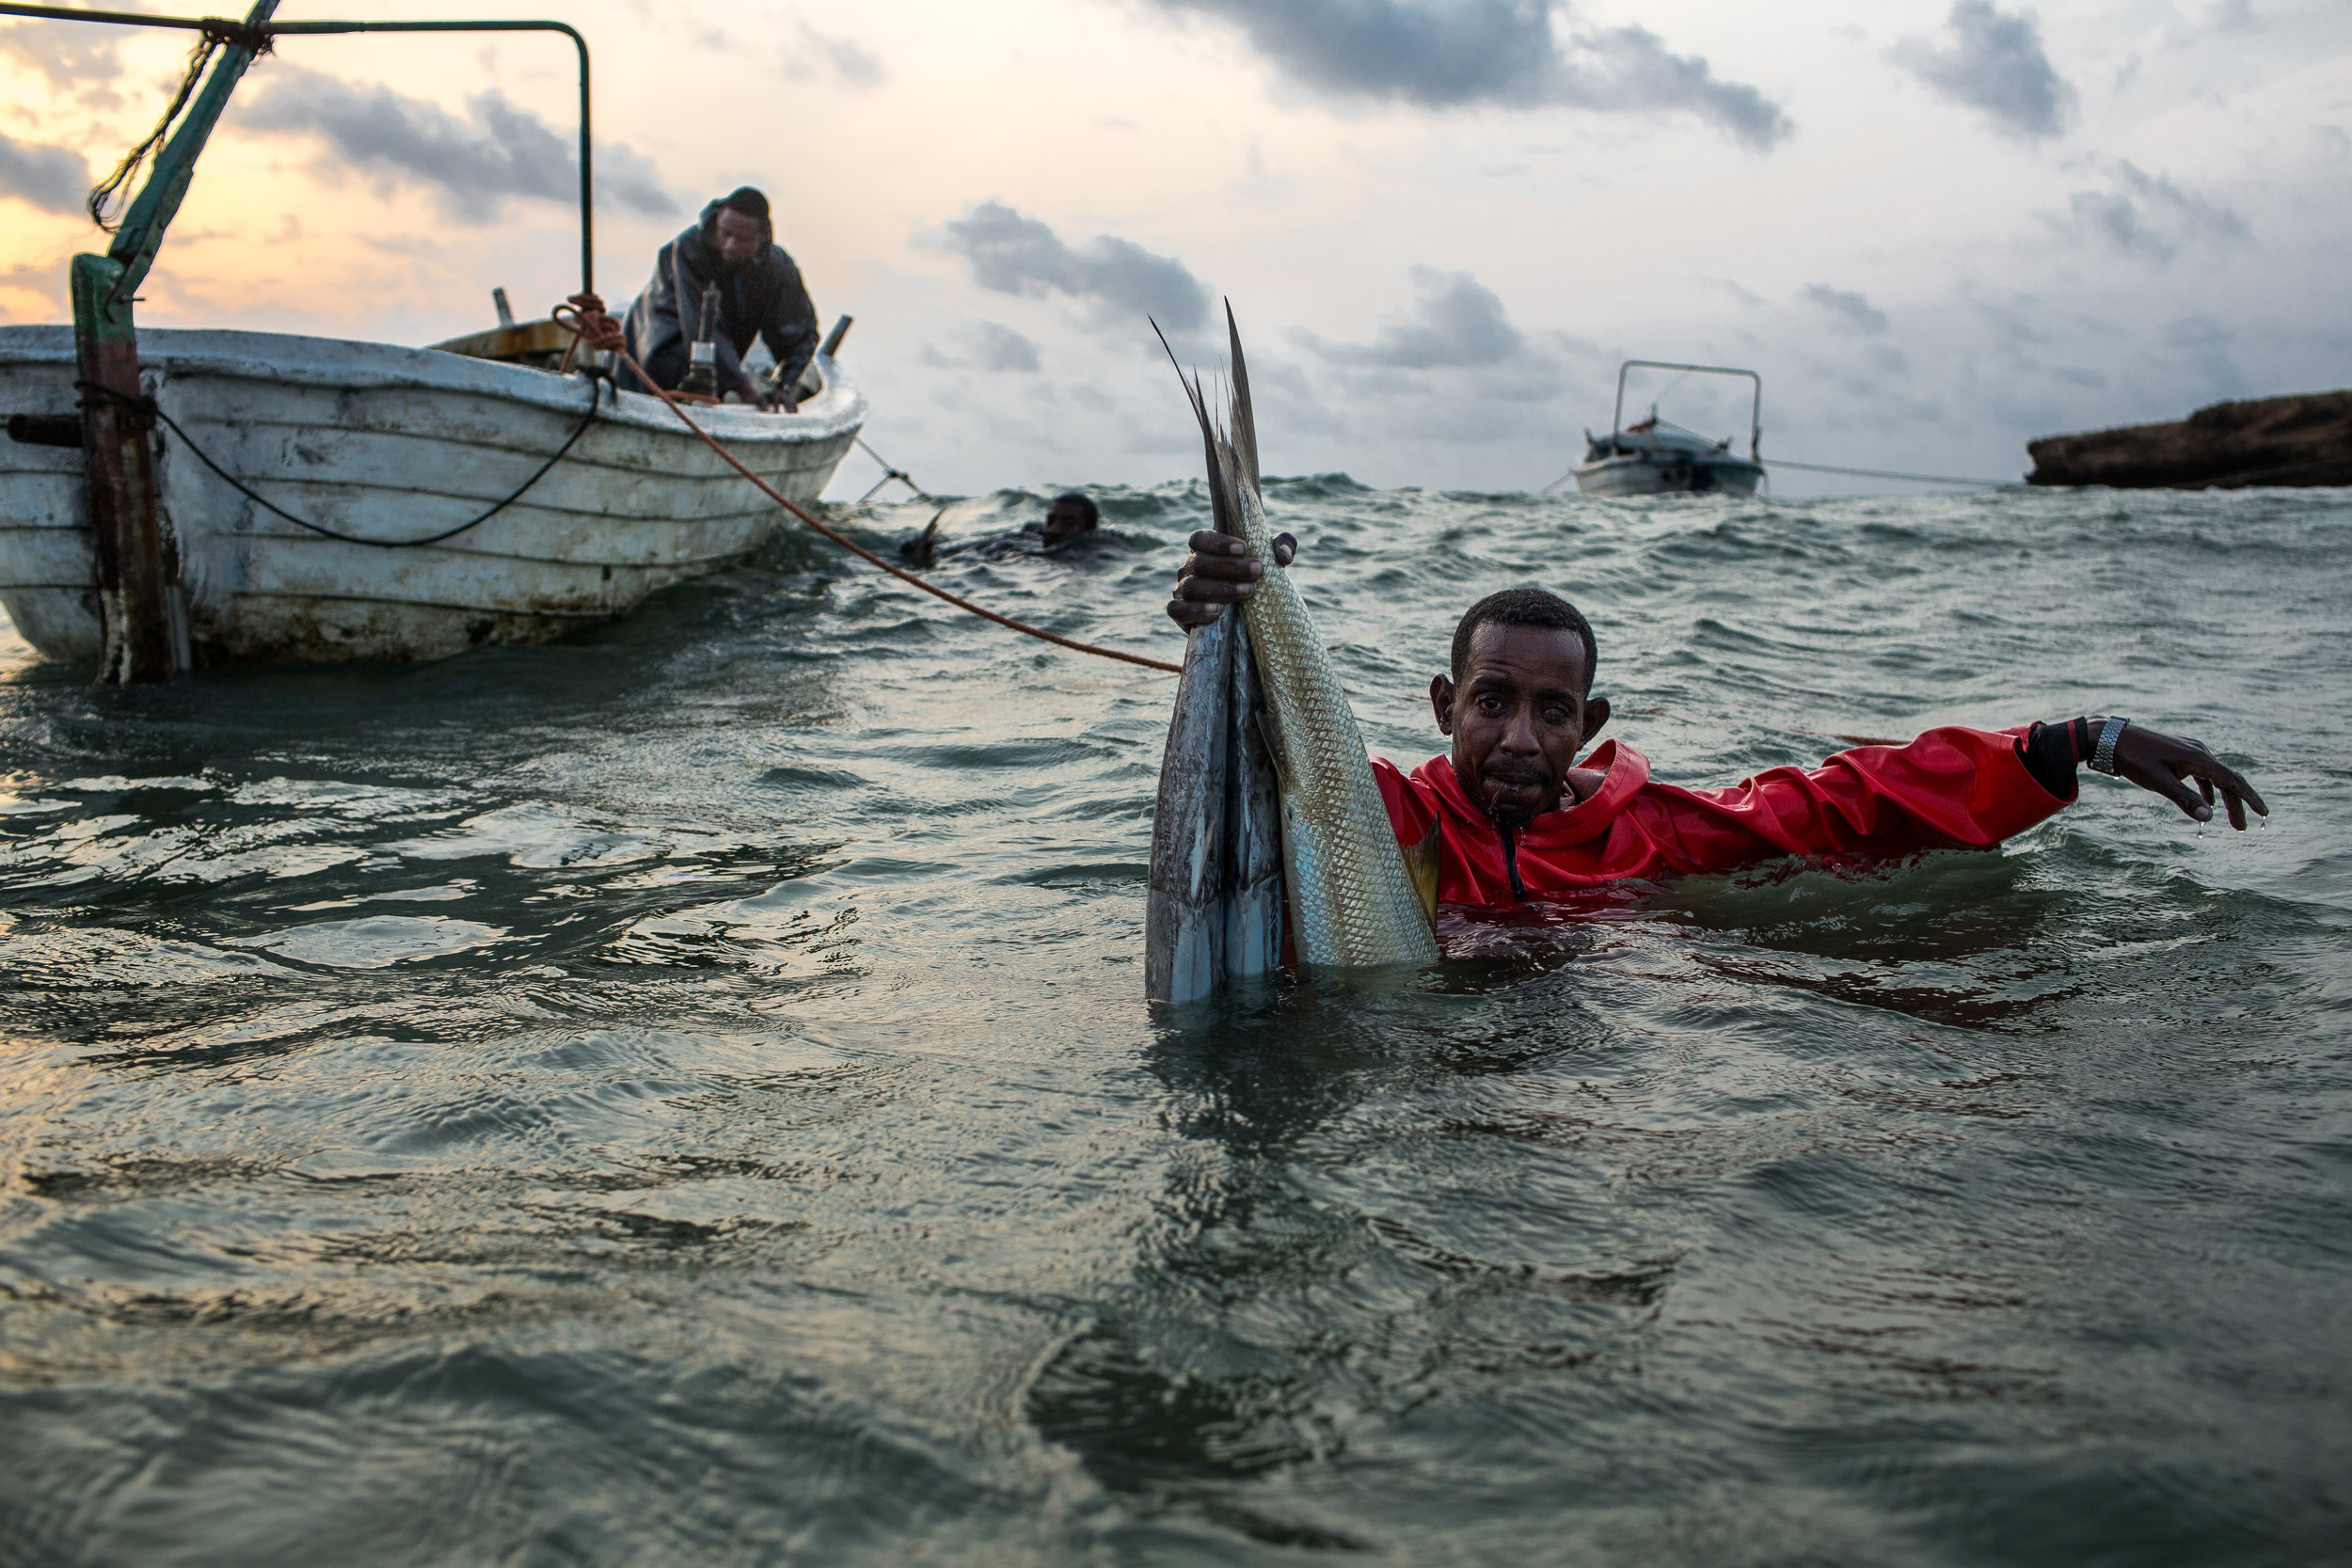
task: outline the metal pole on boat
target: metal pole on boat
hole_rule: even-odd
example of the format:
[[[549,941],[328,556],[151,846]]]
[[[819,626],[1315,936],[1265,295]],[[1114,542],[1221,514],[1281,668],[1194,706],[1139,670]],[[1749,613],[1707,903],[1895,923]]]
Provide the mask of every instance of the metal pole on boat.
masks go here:
[[[141,387],[134,310],[136,289],[151,267],[169,222],[188,192],[197,157],[255,52],[248,44],[230,41],[124,216],[106,256],[75,255],[69,277],[83,413],[87,502],[93,537],[102,636],[101,681],[113,684],[168,679],[190,662],[184,608],[166,548],[149,415]],[[246,18],[247,28],[268,22],[278,0],[259,0]]]
[[[538,31],[562,33],[572,41],[578,56],[580,117],[578,150],[580,219],[581,293],[593,293],[593,201],[590,52],[583,37],[567,24],[545,20],[407,22],[381,21],[317,21],[273,24],[267,30],[272,37],[335,35],[361,33],[423,33]]]
[[[277,0],[255,4],[245,25],[269,37],[387,33],[540,31],[562,33],[574,43],[579,62],[579,157],[582,292],[593,292],[593,161],[590,55],[584,38],[567,24],[544,20],[441,21],[427,22],[350,21],[270,22]],[[0,0],[0,15],[222,33],[221,20],[88,9]],[[230,40],[212,80],[221,85],[208,115],[202,113],[204,99],[189,116],[190,126],[202,119],[202,132],[195,136],[188,157],[190,165],[236,81],[253,58],[253,52]],[[169,191],[161,220],[150,226],[155,245],[185,189],[184,178],[177,190]],[[135,202],[121,229],[128,235],[139,212]],[[141,194],[142,203],[161,182],[155,178]],[[215,98],[213,85],[207,84],[206,100]]]
[[[69,276],[81,399],[87,514],[92,531],[102,637],[101,681],[109,684],[165,679],[176,673],[150,416],[144,412],[131,302],[113,299],[123,268],[107,257],[76,255]]]

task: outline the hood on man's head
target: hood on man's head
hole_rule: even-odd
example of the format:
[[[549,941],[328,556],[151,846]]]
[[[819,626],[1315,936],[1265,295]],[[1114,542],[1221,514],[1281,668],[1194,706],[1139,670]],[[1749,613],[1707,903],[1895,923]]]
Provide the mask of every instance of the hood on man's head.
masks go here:
[[[773,241],[773,229],[768,198],[757,188],[743,186],[724,197],[711,200],[702,209],[697,232],[703,243],[715,246],[717,240],[717,221],[720,212],[731,210],[760,222],[768,239]]]

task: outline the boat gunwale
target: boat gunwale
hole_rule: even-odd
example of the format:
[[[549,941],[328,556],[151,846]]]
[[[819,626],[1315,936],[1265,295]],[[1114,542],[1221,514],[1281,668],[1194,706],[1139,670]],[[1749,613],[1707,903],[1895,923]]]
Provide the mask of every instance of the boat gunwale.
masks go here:
[[[206,376],[326,390],[437,391],[518,403],[577,417],[585,411],[578,392],[585,377],[373,341],[212,328],[143,328],[140,335],[142,367],[171,376]],[[861,430],[866,411],[865,395],[832,357],[816,360],[826,388],[797,413],[778,414],[723,404],[696,408],[695,418],[722,441],[764,446],[809,445]],[[71,325],[37,324],[0,326],[0,366],[72,366],[77,362]],[[664,430],[691,442],[695,439],[659,397],[634,391],[619,391],[599,404],[599,418],[640,428]],[[268,344],[318,345],[331,351],[308,357],[259,352]]]

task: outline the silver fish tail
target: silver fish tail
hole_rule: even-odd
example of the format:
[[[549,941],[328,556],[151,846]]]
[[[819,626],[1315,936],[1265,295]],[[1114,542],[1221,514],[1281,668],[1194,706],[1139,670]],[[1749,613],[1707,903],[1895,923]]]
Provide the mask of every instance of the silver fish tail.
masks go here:
[[[1239,691],[1244,672],[1254,672],[1261,705],[1258,723],[1244,726],[1238,703],[1230,707],[1223,771],[1228,781],[1240,777],[1253,760],[1274,774],[1284,887],[1297,958],[1308,964],[1348,966],[1432,962],[1438,957],[1425,897],[1396,842],[1344,692],[1290,575],[1274,564],[1273,529],[1264,510],[1245,359],[1229,307],[1233,380],[1230,435],[1213,426],[1198,380],[1186,384],[1210,453],[1210,483],[1218,526],[1244,538],[1249,554],[1270,567],[1241,616],[1247,638],[1236,636],[1216,657],[1235,657],[1228,690]],[[1162,832],[1181,838],[1187,830],[1168,824],[1169,776],[1163,770],[1162,817],[1155,826],[1154,896],[1158,897]],[[1215,832],[1228,844],[1246,812],[1230,794]],[[1220,866],[1217,895],[1229,911],[1238,907],[1232,861]],[[1216,962],[1229,967],[1234,959],[1230,942]],[[1193,637],[1235,620],[1229,614]],[[1188,651],[1185,682],[1195,678]],[[1172,727],[1169,757],[1178,755]]]

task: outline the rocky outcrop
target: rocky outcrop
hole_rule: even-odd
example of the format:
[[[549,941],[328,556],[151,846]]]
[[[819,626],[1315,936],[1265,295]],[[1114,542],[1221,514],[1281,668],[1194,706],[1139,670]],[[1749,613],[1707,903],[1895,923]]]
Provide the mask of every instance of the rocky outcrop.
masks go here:
[[[2027,443],[2035,466],[2026,482],[2038,485],[2100,485],[2116,487],[2235,488],[2255,485],[2352,485],[2352,389],[2217,404],[2181,421],[2046,437]]]

